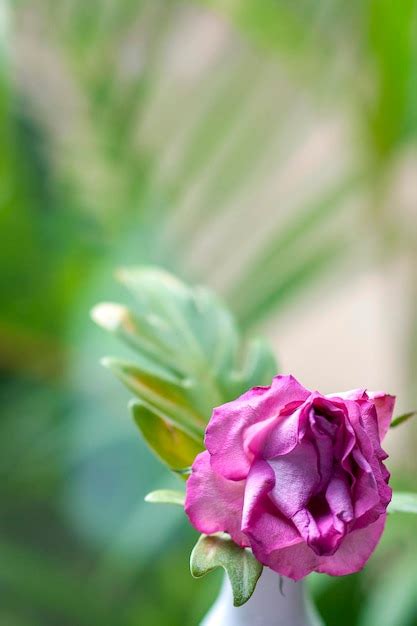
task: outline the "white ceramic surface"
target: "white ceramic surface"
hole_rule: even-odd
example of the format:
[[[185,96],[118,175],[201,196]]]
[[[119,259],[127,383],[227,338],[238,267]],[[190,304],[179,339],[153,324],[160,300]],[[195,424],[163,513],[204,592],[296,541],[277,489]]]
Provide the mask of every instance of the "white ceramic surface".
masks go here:
[[[229,581],[226,575],[218,597],[212,608],[203,621],[200,626],[323,626],[307,597],[306,591],[303,582],[296,582],[283,577],[282,590],[281,594],[279,576],[268,568],[264,568],[263,572],[253,595],[249,601],[241,607],[233,607],[232,593]]]

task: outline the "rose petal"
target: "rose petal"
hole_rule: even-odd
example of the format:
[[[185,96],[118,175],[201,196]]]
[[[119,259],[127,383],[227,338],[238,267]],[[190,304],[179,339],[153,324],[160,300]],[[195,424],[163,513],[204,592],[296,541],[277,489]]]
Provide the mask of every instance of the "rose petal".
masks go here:
[[[316,569],[319,558],[306,543],[301,542],[275,551],[267,555],[263,553],[259,546],[252,543],[252,549],[257,559],[262,563],[281,575],[286,576],[296,581],[301,579]]]
[[[355,430],[357,445],[352,452],[352,456],[361,470],[356,476],[357,482],[354,487],[355,516],[359,517],[376,505],[382,504],[386,507],[391,498],[391,490],[387,485],[389,474],[382,462],[386,455],[380,447],[379,441],[374,428],[374,434],[370,426],[369,417],[371,413],[375,414],[375,408],[371,406],[372,411],[369,411],[369,402],[358,402],[356,408],[359,412],[359,419],[353,418],[353,412],[350,407],[351,422]]]
[[[367,397],[366,388],[358,388],[350,390],[346,391],[329,394],[325,394],[327,398],[335,399],[339,398],[343,400],[359,400]]]
[[[326,492],[326,498],[333,516],[345,523],[352,521],[354,515],[349,485],[345,476],[338,470],[329,482]]]
[[[316,450],[313,444],[308,441],[303,441],[288,454],[268,460],[268,464],[272,467],[275,475],[275,485],[271,492],[270,496],[272,500],[277,507],[286,517],[291,518],[301,509],[306,507],[310,498],[314,495],[315,491],[320,483],[320,476],[317,469],[318,461]]]
[[[274,427],[270,429],[271,431],[265,443],[263,450],[263,454],[265,458],[272,458],[290,453],[296,446],[303,435],[306,427],[311,406],[310,398],[309,398],[298,407],[290,407],[286,410],[275,420]]]
[[[289,403],[298,402],[302,403],[310,394],[293,376],[278,376],[273,379],[271,387],[257,387],[250,390],[235,400],[214,409],[212,416],[206,431],[205,444],[211,455],[213,468],[221,475],[232,480],[240,480],[246,478],[254,455],[248,455],[248,449],[245,450],[244,439],[246,429],[256,423],[278,415]]]
[[[383,531],[385,522],[385,516],[381,516],[378,520],[366,528],[349,533],[344,539],[339,549],[332,556],[318,556],[305,543],[301,543],[275,551],[268,555],[263,554],[256,545],[251,545],[255,555],[262,563],[278,573],[289,577],[295,580],[300,580],[312,571],[316,571],[333,575],[345,575],[354,573],[362,569],[373,552],[379,541]]]
[[[278,422],[283,419],[278,415],[273,415],[273,416],[262,421],[254,423],[245,430],[243,444],[247,458],[251,458],[254,459],[259,458],[263,455],[266,442],[272,430],[274,430]]]
[[[362,529],[353,531],[346,535],[339,548],[332,556],[324,556],[318,557],[319,561],[315,571],[340,576],[354,573],[362,569],[375,549],[380,539],[384,528],[386,516],[382,515],[374,523]]]
[[[395,396],[378,391],[379,392],[368,392],[369,398],[373,400],[376,408],[378,420],[380,440],[381,442],[383,440],[389,428],[393,415],[394,408],[396,400]]]
[[[392,418],[396,397],[381,391],[367,391],[364,389],[355,389],[349,391],[330,394],[325,397],[333,398],[337,397],[342,399],[355,400],[368,399],[372,400],[376,408],[379,428],[379,437],[381,442],[388,431]]]
[[[212,534],[218,532],[228,532],[235,542],[242,546],[249,546],[246,536],[241,531],[241,521],[244,491],[244,481],[231,481],[215,473],[210,465],[210,454],[206,451],[199,454],[194,461],[191,475],[187,481],[186,490],[185,512],[196,529],[205,534]]]
[[[358,519],[378,504],[380,500],[380,496],[377,483],[374,474],[370,465],[359,449],[355,449],[352,454],[359,468],[356,474],[356,481],[352,488],[355,518]]]
[[[372,444],[375,455],[381,460],[387,459],[387,455],[381,447],[381,440],[379,428],[379,422],[376,407],[374,402],[370,400],[366,401],[361,400],[358,404],[360,411],[360,418],[359,423],[362,425]]]
[[[275,483],[275,478],[273,470],[266,461],[258,460],[253,464],[246,480],[242,519],[242,528],[249,527],[251,518],[261,515],[263,511],[260,501],[271,491]]]
[[[275,483],[275,478],[271,467],[264,461],[258,460],[253,465],[247,479],[246,485],[242,521],[242,530],[252,542],[252,538],[259,546],[259,550],[266,554],[278,548],[284,547],[300,541],[300,536],[292,523],[283,517],[273,504],[268,495]]]
[[[344,534],[344,527],[340,531],[335,528],[334,520],[333,516],[327,506],[318,516],[316,510],[314,516],[309,509],[302,509],[292,518],[302,536],[310,548],[318,555],[329,554],[333,554],[338,547]]]
[[[335,439],[337,432],[337,425],[329,423],[326,418],[320,415],[316,415],[313,409],[310,419],[310,423],[312,431],[312,442],[316,448],[318,459],[318,471],[320,475],[320,481],[319,490],[324,489],[330,480],[333,467],[333,462]]]
[[[314,543],[310,541],[310,546],[319,554],[333,554],[339,547],[347,531],[349,524],[354,520],[354,514],[349,484],[346,477],[342,471],[336,471],[335,475],[330,480],[326,490],[325,497],[326,502],[329,508],[328,514],[325,513],[321,516],[316,513],[315,517],[320,534],[319,539]]]
[[[250,546],[258,559],[279,573],[297,580],[314,570],[336,575],[350,574],[361,569],[375,548],[382,533],[386,517],[386,507],[391,497],[391,490],[388,484],[389,474],[383,463],[386,455],[381,446],[381,439],[390,422],[395,398],[379,392],[369,394],[363,389],[325,396],[307,391],[293,377],[281,376],[273,379],[271,386],[254,388],[233,402],[215,409],[206,434],[207,452],[200,454],[193,465],[193,472],[187,484],[186,511],[194,527],[207,534],[221,531],[228,532],[241,546]]]

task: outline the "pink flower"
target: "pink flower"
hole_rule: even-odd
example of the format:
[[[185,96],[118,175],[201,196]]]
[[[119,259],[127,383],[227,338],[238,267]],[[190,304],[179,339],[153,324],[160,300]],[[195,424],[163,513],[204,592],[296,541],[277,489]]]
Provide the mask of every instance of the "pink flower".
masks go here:
[[[228,532],[238,545],[251,548],[259,561],[281,574],[297,580],[314,571],[337,575],[351,574],[362,568],[376,547],[384,528],[387,506],[391,498],[391,490],[388,484],[389,474],[382,461],[388,457],[380,445],[391,421],[395,397],[382,393],[371,393],[361,389],[324,396],[306,389],[292,376],[276,376],[269,387],[255,387],[233,401],[216,408],[207,427],[205,441],[207,449],[196,457],[187,486],[185,510],[193,526],[203,533]]]

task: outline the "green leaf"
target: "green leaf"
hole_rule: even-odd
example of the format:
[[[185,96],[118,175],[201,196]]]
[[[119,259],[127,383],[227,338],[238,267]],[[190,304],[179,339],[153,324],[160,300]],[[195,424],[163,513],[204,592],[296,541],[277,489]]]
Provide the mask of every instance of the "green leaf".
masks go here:
[[[94,322],[106,330],[113,333],[138,353],[147,357],[151,362],[172,372],[176,372],[175,361],[175,353],[162,338],[163,326],[156,316],[137,316],[126,307],[116,303],[106,302],[96,305],[91,312],[91,316]]]
[[[107,358],[102,362],[113,371],[153,414],[169,419],[169,423],[197,437],[201,443],[204,429],[214,407],[233,399],[251,387],[270,383],[277,370],[276,362],[268,344],[259,340],[243,341],[238,331],[235,320],[220,300],[209,290],[199,287],[191,288],[167,272],[151,267],[122,268],[117,276],[135,297],[134,311],[115,303],[98,304],[92,311],[92,319],[107,330],[115,334],[137,352],[136,363]],[[166,437],[163,454],[158,455],[167,457]],[[162,426],[158,425],[159,432],[167,430]],[[148,442],[155,450],[157,445]]]
[[[192,464],[197,454],[204,449],[201,438],[180,428],[178,425],[174,425],[167,417],[157,413],[142,403],[137,401],[131,401],[130,407],[134,420],[146,442],[153,452],[174,471],[183,472]]]
[[[417,514],[417,494],[409,492],[394,492],[392,499],[388,507],[388,512],[392,513],[395,512],[412,513]]]
[[[185,500],[185,495],[183,492],[172,490],[166,489],[162,489],[151,492],[145,496],[145,501],[149,503],[166,504],[171,504],[178,505],[183,507]]]
[[[190,564],[191,573],[194,578],[199,578],[219,567],[225,570],[229,578],[232,588],[235,606],[240,606],[247,602],[253,593],[263,568],[262,564],[258,562],[249,549],[241,548],[226,535],[217,535],[207,536],[202,534],[191,553]]]
[[[394,428],[398,426],[404,422],[417,415],[417,411],[412,411],[401,415],[394,418],[391,423],[390,428]]]
[[[189,397],[185,385],[180,381],[161,375],[157,372],[123,360],[111,358],[102,359],[102,364],[107,367],[139,398],[145,403],[166,415],[177,425],[186,427],[198,436],[203,436],[205,422],[203,416],[195,410]]]
[[[237,391],[236,397],[250,388],[262,384],[258,381],[271,381],[272,376],[276,373],[276,362],[268,343],[263,338],[257,338],[248,343],[242,372],[237,375],[237,382],[240,387]]]
[[[191,475],[192,471],[192,467],[190,466],[188,467],[183,468],[176,470],[174,470],[176,474],[177,474],[182,477],[186,480]]]

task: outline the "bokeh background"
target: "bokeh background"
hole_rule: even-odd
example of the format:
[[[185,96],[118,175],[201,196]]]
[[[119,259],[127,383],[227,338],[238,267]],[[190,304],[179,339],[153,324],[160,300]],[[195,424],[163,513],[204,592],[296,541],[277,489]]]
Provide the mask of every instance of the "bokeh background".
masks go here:
[[[362,386],[398,394],[397,414],[417,407],[417,150],[417,2],[413,0],[211,0],[39,0],[0,2],[0,397],[0,626],[196,626],[215,596],[221,578],[215,574],[197,582],[188,575],[188,556],[196,536],[179,511],[144,504],[144,493],[174,481],[143,446],[125,408],[129,395],[97,362],[105,354],[121,355],[121,347],[91,323],[88,312],[98,300],[127,299],[112,277],[118,265],[152,263],[170,269],[188,281],[206,283],[220,292],[248,333],[261,332],[273,342],[282,371],[295,373],[306,385],[327,392]],[[311,577],[310,585],[327,626],[417,626],[417,536],[414,516],[391,516],[381,545],[363,573],[345,578]],[[410,422],[390,434],[387,442],[394,487],[417,490],[417,425]]]

